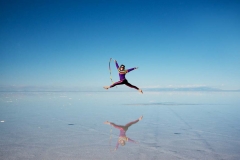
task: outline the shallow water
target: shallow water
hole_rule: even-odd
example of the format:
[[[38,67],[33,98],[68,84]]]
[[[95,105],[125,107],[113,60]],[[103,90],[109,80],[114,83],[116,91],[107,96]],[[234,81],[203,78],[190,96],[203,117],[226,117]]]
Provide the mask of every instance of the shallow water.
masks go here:
[[[143,95],[137,92],[0,92],[0,159],[62,159],[132,159],[174,159],[219,159],[234,160],[240,159],[240,129],[239,125],[240,117],[240,92],[144,92]],[[118,151],[112,152],[117,142],[119,130],[112,128],[108,125],[102,123],[107,120],[122,125],[137,119],[143,114],[143,119],[129,128],[127,132],[128,137],[138,142],[137,144],[128,142],[125,146],[119,146]]]

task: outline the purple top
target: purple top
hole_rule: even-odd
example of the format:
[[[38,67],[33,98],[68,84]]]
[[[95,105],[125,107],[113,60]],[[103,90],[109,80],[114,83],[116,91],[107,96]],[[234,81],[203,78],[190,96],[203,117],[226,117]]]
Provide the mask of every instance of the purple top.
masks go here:
[[[126,131],[122,129],[119,129],[120,131],[119,137],[125,137],[126,135]]]
[[[135,141],[131,139],[126,136],[126,131],[121,128],[119,129],[120,131],[119,137],[127,137],[128,140],[127,141],[135,143]],[[116,149],[118,149],[119,143],[119,141],[116,146]]]
[[[116,60],[116,66],[119,72],[119,76],[120,80],[123,80],[127,78],[125,78],[125,74],[126,74],[131,71],[135,69],[135,68],[128,69],[123,71],[119,71],[119,66]]]

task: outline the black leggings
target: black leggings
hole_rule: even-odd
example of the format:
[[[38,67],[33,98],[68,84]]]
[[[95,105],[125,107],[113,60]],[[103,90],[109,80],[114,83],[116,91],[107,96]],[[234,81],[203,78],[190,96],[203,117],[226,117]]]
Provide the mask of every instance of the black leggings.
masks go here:
[[[116,128],[120,129],[124,129],[122,130],[126,131],[129,129],[127,128],[134,124],[138,122],[140,120],[138,119],[136,120],[128,123],[124,126],[120,125],[113,124],[115,123],[110,122],[110,124]]]
[[[139,90],[139,88],[131,84],[125,79],[123,80],[119,80],[121,81],[116,82],[109,87],[111,88],[117,85],[121,85],[124,84],[128,86],[129,87],[134,88],[138,90]]]

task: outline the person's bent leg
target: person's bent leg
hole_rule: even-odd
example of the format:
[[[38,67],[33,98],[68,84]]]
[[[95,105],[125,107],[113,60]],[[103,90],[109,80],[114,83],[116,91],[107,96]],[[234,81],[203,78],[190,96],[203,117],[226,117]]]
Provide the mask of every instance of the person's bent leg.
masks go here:
[[[139,120],[138,118],[137,120],[130,122],[125,125],[125,127],[129,127],[134,124],[138,122]]]
[[[127,81],[126,80],[125,85],[127,85],[129,87],[137,89],[140,93],[143,93],[142,90],[135,86],[131,84]]]
[[[109,87],[110,88],[117,86],[115,85],[120,85],[124,84],[123,81],[119,81],[117,82],[116,82]]]
[[[125,126],[117,125],[114,123],[110,122],[110,126],[111,125],[116,128],[119,129],[123,129],[124,127]]]
[[[126,80],[125,85],[127,85],[129,87],[134,88],[138,90],[139,90],[139,88],[131,84],[127,81]]]
[[[105,86],[102,88],[108,89],[116,86],[117,85],[125,84],[122,82],[124,81],[119,81],[117,82],[116,82],[110,86]]]

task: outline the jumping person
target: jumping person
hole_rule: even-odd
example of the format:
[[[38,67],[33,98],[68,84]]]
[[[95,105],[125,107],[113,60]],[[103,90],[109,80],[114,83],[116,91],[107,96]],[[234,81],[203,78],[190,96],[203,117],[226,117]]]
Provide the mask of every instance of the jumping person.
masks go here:
[[[116,60],[115,59],[116,66],[118,70],[119,74],[120,81],[116,82],[110,86],[106,86],[103,88],[107,89],[111,88],[117,85],[121,85],[124,84],[128,86],[129,87],[137,89],[140,93],[143,93],[142,90],[135,86],[129,83],[125,77],[125,75],[129,72],[133,70],[138,69],[138,67],[133,68],[125,70],[125,65],[122,64],[119,68],[119,66]]]
[[[140,117],[140,118],[134,121],[128,123],[124,126],[120,125],[117,125],[113,123],[108,121],[104,122],[104,124],[112,125],[114,127],[120,130],[119,138],[116,146],[115,150],[117,150],[120,143],[123,147],[125,144],[125,143],[129,141],[130,142],[137,143],[137,142],[131,139],[126,136],[126,132],[130,126],[136,123],[141,120],[142,120],[143,116]]]

